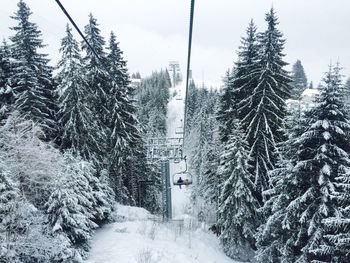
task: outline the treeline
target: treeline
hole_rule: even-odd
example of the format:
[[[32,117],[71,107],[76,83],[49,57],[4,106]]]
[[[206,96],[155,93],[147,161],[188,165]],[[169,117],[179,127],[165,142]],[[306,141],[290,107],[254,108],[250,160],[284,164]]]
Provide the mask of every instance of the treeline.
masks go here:
[[[218,209],[216,224],[224,250],[228,256],[240,260],[264,262],[332,262],[343,263],[350,262],[350,173],[350,122],[349,109],[346,100],[349,96],[349,86],[343,82],[339,64],[330,66],[318,88],[318,93],[312,107],[303,107],[302,92],[313,85],[308,82],[300,60],[293,67],[292,75],[286,71],[283,51],[285,40],[278,28],[278,20],[272,8],[266,15],[267,29],[259,33],[253,22],[250,23],[238,52],[238,58],[232,71],[228,72],[225,78],[225,85],[220,96],[216,118],[218,123],[219,143],[207,151],[201,166],[206,170],[197,172],[204,179],[199,184],[202,189],[197,196]],[[208,127],[200,134],[204,137],[213,132],[212,124],[207,122]]]
[[[131,86],[127,66],[115,35],[112,31],[107,44],[101,33],[96,19],[90,14],[89,21],[84,30],[87,39],[101,60],[100,62],[84,42],[80,43],[74,39],[71,28],[67,26],[60,50],[61,58],[56,67],[50,67],[48,55],[42,52],[44,45],[41,32],[36,24],[31,21],[31,9],[21,0],[18,4],[18,9],[11,18],[17,23],[12,29],[13,35],[1,45],[0,50],[0,248],[0,262],[80,262],[88,250],[88,242],[93,230],[100,225],[110,220],[115,202],[132,205],[141,204],[155,212],[160,211],[156,201],[160,190],[156,187],[141,189],[140,182],[160,174],[156,166],[148,163],[146,159],[146,148],[141,125],[137,119],[138,111],[135,99],[135,89]]]

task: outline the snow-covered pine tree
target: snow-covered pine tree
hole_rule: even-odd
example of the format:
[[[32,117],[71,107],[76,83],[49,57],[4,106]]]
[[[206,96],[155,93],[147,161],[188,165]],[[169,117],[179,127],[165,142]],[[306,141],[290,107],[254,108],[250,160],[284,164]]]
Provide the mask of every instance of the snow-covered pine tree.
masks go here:
[[[292,69],[292,80],[291,87],[292,85],[291,93],[291,97],[296,100],[300,100],[303,92],[307,87],[308,89],[308,83],[307,78],[300,60],[297,60]]]
[[[62,40],[60,50],[62,57],[58,64],[57,85],[57,92],[59,96],[59,110],[58,115],[59,135],[57,142],[62,150],[70,149],[74,153],[88,160],[95,160],[96,154],[101,152],[98,139],[95,135],[98,129],[96,121],[94,117],[87,101],[89,90],[88,86],[84,79],[84,72],[78,42],[73,37],[71,30],[67,24],[66,35]]]
[[[340,70],[337,66],[328,70],[320,88],[320,94],[316,100],[316,106],[307,113],[307,124],[306,129],[297,141],[299,147],[296,162],[284,177],[280,178],[279,187],[273,189],[275,195],[274,210],[261,232],[262,238],[259,243],[259,259],[262,262],[346,262],[349,257],[346,247],[349,243],[347,238],[349,222],[347,208],[350,202],[348,197],[350,160],[348,151],[350,147],[350,127],[343,100],[344,92],[341,81]],[[271,256],[271,248],[279,252]]]
[[[94,222],[100,225],[110,219],[110,215],[113,209],[115,197],[112,189],[110,186],[110,182],[108,176],[108,172],[103,169],[97,177],[98,174],[93,164],[88,162],[80,161],[74,163],[76,173],[82,173],[87,180],[89,185],[91,188],[91,198],[89,198],[93,206],[92,209],[92,218]]]
[[[226,142],[233,128],[232,119],[242,119],[249,113],[249,106],[250,95],[252,94],[253,90],[257,83],[257,68],[258,50],[256,32],[256,27],[253,21],[251,21],[246,31],[246,36],[242,38],[238,53],[238,60],[235,64],[234,68],[231,72],[227,72],[224,80],[225,88],[221,98],[220,107],[218,113],[218,119],[220,124],[219,129],[222,142]]]
[[[254,190],[253,176],[248,170],[248,164],[249,154],[248,145],[244,138],[244,132],[239,128],[237,120],[233,121],[234,128],[225,146],[225,149],[221,157],[220,165],[218,169],[218,176],[223,178],[222,190],[219,201],[219,216],[218,223],[221,229],[220,239],[223,245],[224,250],[227,255],[235,259],[248,260],[252,257],[255,246],[255,240],[254,236],[259,222],[259,218],[257,211],[259,207],[259,203],[253,194]]]
[[[95,215],[96,202],[92,187],[91,186],[84,170],[84,163],[77,162],[72,156],[66,155],[66,168],[61,175],[56,186],[56,190],[52,192],[45,205],[46,212],[48,216],[48,219],[54,233],[64,233],[76,248],[80,249],[81,253],[84,254],[84,250],[87,251],[88,247],[87,243],[91,235],[93,229],[97,228],[97,224],[93,222]]]
[[[13,90],[10,83],[10,77],[12,73],[12,64],[10,60],[11,55],[10,48],[5,40],[4,40],[2,45],[0,47],[0,121],[5,118],[6,118],[9,113],[10,112],[14,102],[14,97]]]
[[[200,105],[198,105],[198,101],[199,99],[196,85],[194,81],[192,79],[189,84],[188,93],[187,106],[187,110],[186,129],[189,130],[191,129],[194,121],[193,117],[195,116],[195,112]]]
[[[162,172],[159,164],[155,163],[148,163],[147,166],[148,169],[146,170],[145,177],[142,179],[153,181],[151,184],[144,184],[140,182],[139,187],[141,198],[140,206],[144,207],[152,213],[157,214],[161,214],[161,203],[162,199],[161,198],[162,182],[161,177],[162,179]]]
[[[12,58],[14,59],[13,72],[10,81],[16,97],[15,106],[24,116],[38,122],[47,135],[47,139],[51,138],[55,135],[56,131],[55,114],[57,109],[52,78],[52,69],[48,64],[47,55],[37,52],[44,47],[41,37],[41,33],[36,24],[29,20],[32,13],[23,0],[18,1],[18,11],[11,17],[19,23],[11,29],[16,33],[10,38],[12,42],[11,48]]]
[[[118,87],[123,88],[131,88],[130,83],[126,62],[123,57],[123,53],[120,48],[116,36],[113,31],[110,34],[110,35],[107,58],[109,71],[113,74],[114,78],[117,83]]]
[[[255,177],[254,183],[258,194],[262,194],[262,191],[269,188],[268,170],[272,170],[277,160],[275,155],[276,143],[283,142],[282,123],[285,116],[286,108],[285,100],[289,97],[289,85],[290,79],[284,67],[287,63],[283,59],[283,50],[285,41],[282,37],[282,33],[277,29],[278,21],[275,13],[272,8],[266,15],[266,19],[268,26],[267,30],[257,36],[259,51],[257,61],[253,63],[253,68],[245,83],[254,85],[250,92],[247,90],[248,97],[244,99],[240,105],[240,111],[245,114],[240,117],[243,130],[245,132],[247,141],[250,147],[251,166],[250,170]],[[244,84],[240,87],[244,88]]]
[[[229,69],[225,74],[224,81],[224,86],[221,94],[220,95],[219,107],[217,113],[217,118],[219,125],[219,129],[220,139],[223,143],[227,141],[232,129],[230,122],[233,118],[237,117],[236,114],[233,96],[232,86],[234,77],[235,71],[231,72]],[[194,113],[191,114],[194,115]],[[190,113],[189,114],[191,117]]]
[[[288,111],[284,123],[284,132],[287,139],[277,145],[278,160],[274,169],[269,172],[270,176],[270,184],[274,187],[263,192],[267,200],[260,212],[263,218],[268,218],[260,227],[256,237],[258,250],[257,259],[261,262],[278,262],[289,234],[284,229],[283,217],[286,212],[285,208],[288,204],[290,199],[295,198],[296,180],[292,173],[293,166],[296,164],[298,158],[297,154],[300,144],[299,138],[306,130],[308,126],[307,121],[301,109],[299,101],[291,101],[288,105]],[[275,233],[279,233],[277,239]]]
[[[137,110],[134,98],[134,89],[130,84],[129,76],[125,61],[115,35],[112,31],[110,38],[107,57],[107,66],[110,72],[113,76],[107,108],[109,113],[109,121],[106,123],[108,128],[108,136],[107,142],[110,147],[108,149],[109,157],[109,168],[116,193],[117,200],[129,204],[135,205],[138,194],[138,180],[145,175],[146,158],[144,144],[136,115]]]
[[[104,52],[105,41],[101,34],[96,18],[90,13],[89,17],[89,21],[84,30],[86,38],[90,45],[95,51],[99,59],[95,55],[85,42],[82,42],[82,50],[85,51],[85,56],[83,57],[84,63],[85,80],[89,87],[88,105],[92,107],[94,118],[101,122],[101,126],[96,134],[102,138],[106,137],[104,124],[105,124],[109,116],[108,108],[107,107],[108,97],[111,87],[110,83],[110,78],[105,70],[107,63],[105,50]]]

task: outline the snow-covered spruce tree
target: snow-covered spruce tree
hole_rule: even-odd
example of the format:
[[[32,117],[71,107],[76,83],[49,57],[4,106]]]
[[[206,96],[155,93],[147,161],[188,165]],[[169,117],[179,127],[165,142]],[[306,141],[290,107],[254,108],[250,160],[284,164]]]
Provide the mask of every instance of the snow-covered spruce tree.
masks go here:
[[[187,112],[186,129],[189,130],[192,128],[193,122],[194,121],[193,118],[195,116],[195,112],[198,107],[199,107],[198,102],[199,98],[196,85],[194,81],[192,79],[189,84],[188,93],[187,108]]]
[[[21,195],[16,183],[13,182],[6,172],[2,171],[0,174],[0,262],[4,263],[11,262],[15,263],[26,262],[79,262],[71,260],[74,258],[74,251],[71,250],[68,240],[60,236],[54,236],[45,230],[45,216],[39,211]]]
[[[283,131],[286,135],[286,140],[277,145],[278,160],[274,169],[269,172],[270,178],[270,184],[273,185],[272,189],[266,190],[263,194],[268,198],[260,212],[262,217],[268,219],[260,226],[256,237],[258,249],[257,257],[260,262],[280,262],[279,258],[289,235],[284,229],[283,218],[286,212],[285,208],[289,204],[289,200],[296,197],[295,192],[297,180],[293,177],[292,170],[298,159],[298,152],[300,144],[299,138],[306,130],[308,126],[307,120],[301,109],[299,101],[291,101],[288,105],[288,111],[285,118]],[[278,233],[277,238],[275,233]]]
[[[107,57],[107,66],[112,77],[110,93],[107,107],[109,114],[108,122],[106,124],[108,128],[107,133],[107,150],[109,154],[108,165],[111,176],[112,182],[115,188],[117,200],[128,204],[135,205],[138,194],[138,180],[145,175],[147,168],[144,144],[136,115],[137,110],[134,98],[134,89],[130,84],[129,76],[125,61],[115,35],[112,31],[110,38]]]
[[[76,173],[80,172],[84,175],[88,182],[91,189],[91,196],[90,200],[93,204],[92,213],[93,217],[93,221],[99,225],[109,220],[109,217],[113,209],[114,202],[115,198],[113,190],[110,186],[110,182],[108,177],[108,173],[106,170],[102,170],[98,176],[97,172],[93,164],[81,161],[77,163],[76,162],[75,167]]]
[[[153,183],[151,184],[144,184],[140,183],[139,188],[140,186],[141,200],[141,206],[146,208],[149,211],[154,214],[160,214],[161,212],[161,195],[162,183],[161,179],[162,177],[162,173],[161,169],[157,163],[148,163],[147,166],[148,170],[147,168],[145,175],[147,176],[143,179],[153,181]]]
[[[252,97],[250,96],[253,94],[254,90],[258,83],[259,72],[258,63],[259,48],[257,40],[257,29],[252,19],[246,31],[246,35],[241,41],[241,45],[238,52],[238,60],[235,64],[235,68],[232,83],[232,102],[235,108],[236,113],[239,120],[243,119],[248,115],[251,110]]]
[[[98,140],[95,135],[98,129],[94,117],[87,101],[89,91],[88,86],[84,78],[83,66],[78,43],[73,37],[71,30],[67,24],[66,32],[66,36],[62,39],[60,52],[62,57],[58,64],[57,85],[57,92],[59,96],[59,102],[58,123],[60,133],[57,142],[62,150],[70,149],[74,153],[88,160],[95,160],[96,154],[101,152],[100,146]]]
[[[109,78],[108,74],[105,70],[106,64],[106,54],[104,50],[105,41],[100,32],[97,21],[91,13],[89,16],[89,21],[84,30],[86,37],[91,46],[95,51],[99,59],[95,55],[85,42],[82,42],[82,50],[85,51],[85,56],[83,57],[84,63],[85,80],[89,87],[88,105],[92,107],[94,117],[101,122],[101,126],[96,134],[100,137],[104,138],[105,129],[104,124],[109,116],[108,115],[108,110],[107,106],[109,91],[111,87],[109,83]]]
[[[52,78],[52,69],[48,64],[47,55],[37,52],[44,47],[41,37],[41,32],[35,23],[30,22],[31,11],[24,1],[20,0],[18,3],[18,10],[12,17],[18,24],[11,28],[15,33],[11,38],[12,43],[11,48],[12,58],[14,59],[13,72],[10,81],[16,97],[15,106],[26,118],[30,118],[39,123],[40,127],[44,130],[48,140],[55,135],[56,130],[55,115],[56,107],[54,90]]]
[[[252,180],[253,177],[248,170],[248,164],[249,154],[247,142],[245,141],[243,132],[238,125],[238,121],[234,121],[234,128],[225,146],[225,149],[221,157],[221,161],[218,170],[218,175],[224,179],[221,195],[219,201],[219,216],[218,223],[221,229],[220,239],[223,245],[224,250],[227,255],[236,259],[247,260],[253,255],[252,253],[255,248],[255,240],[254,235],[259,222],[257,211],[259,207],[259,202],[255,199],[253,194],[254,190],[254,184]]]
[[[216,223],[216,213],[218,204],[217,200],[219,195],[222,179],[216,173],[216,169],[219,162],[219,154],[221,146],[219,142],[218,123],[216,116],[217,106],[219,99],[219,95],[217,91],[213,90],[209,90],[205,87],[197,88],[193,82],[193,87],[188,101],[188,105],[192,105],[192,109],[188,111],[187,120],[187,127],[185,151],[188,158],[189,170],[193,177],[194,183],[192,187],[192,204],[194,208],[193,212],[198,215],[200,219],[212,224]]]
[[[220,106],[218,112],[218,119],[220,124],[219,129],[222,142],[226,142],[230,134],[233,127],[232,120],[237,119],[243,119],[249,111],[249,107],[247,105],[254,88],[256,86],[258,77],[256,73],[257,69],[258,50],[256,32],[256,27],[253,21],[251,21],[246,31],[246,36],[242,38],[238,53],[238,60],[235,64],[233,71],[226,73],[224,91],[221,97]]]
[[[198,107],[195,112],[193,118],[193,123],[187,135],[186,139],[189,143],[185,147],[184,151],[189,155],[189,161],[192,173],[197,176],[194,179],[198,187],[206,171],[205,165],[207,162],[207,155],[210,149],[216,147],[215,142],[217,142],[217,121],[215,118],[216,108],[218,97],[218,92],[210,90],[209,92],[206,88],[197,89],[199,100]],[[206,185],[205,188],[210,188],[214,186]],[[194,191],[200,190],[198,189]]]
[[[126,62],[123,57],[123,53],[120,48],[116,36],[113,31],[112,31],[110,35],[107,58],[109,71],[113,74],[115,80],[120,88],[129,89],[131,89],[128,71],[126,65],[127,67]]]
[[[206,203],[211,203],[217,206],[219,202],[220,191],[220,187],[219,187],[222,183],[222,178],[218,176],[217,172],[219,164],[219,151],[217,145],[213,144],[209,146],[209,150],[206,154],[206,161],[203,168],[204,172],[198,183],[199,185],[198,194],[202,196],[206,201]],[[219,142],[216,140],[217,144]]]
[[[274,201],[273,210],[260,234],[258,259],[263,262],[347,262],[349,258],[347,247],[349,243],[347,238],[349,223],[347,208],[350,201],[348,194],[349,188],[349,174],[350,162],[348,150],[350,149],[350,126],[347,117],[343,100],[344,94],[338,65],[329,69],[320,88],[320,94],[316,100],[316,106],[309,111],[306,116],[308,125],[296,143],[299,148],[296,160],[288,170],[286,174],[280,177],[279,181],[271,191],[274,196],[269,200]]]
[[[308,86],[307,78],[300,60],[297,60],[292,69],[292,81],[291,85],[292,87],[291,92],[291,96],[293,99],[300,100],[303,92]]]
[[[10,61],[11,52],[10,54],[10,48],[5,40],[4,40],[2,45],[0,47],[0,121],[5,118],[6,118],[10,111],[13,106],[14,100],[14,95],[13,90],[10,83],[10,77],[12,73],[12,64]]]
[[[222,93],[220,95],[219,105],[217,113],[217,120],[219,124],[219,129],[220,139],[223,143],[227,141],[232,129],[230,121],[234,118],[237,117],[236,113],[236,105],[234,104],[232,86],[235,71],[231,72],[229,69],[225,74],[224,81],[224,85]],[[189,112],[189,116],[191,116],[190,114]]]
[[[250,171],[255,177],[254,182],[258,196],[264,190],[269,188],[268,170],[272,170],[277,160],[275,155],[276,143],[281,142],[284,138],[281,130],[283,119],[285,115],[286,107],[285,101],[289,96],[289,85],[290,79],[283,67],[288,64],[283,61],[283,54],[284,40],[281,33],[277,28],[278,22],[273,8],[266,15],[266,19],[268,26],[267,30],[257,36],[259,52],[257,61],[253,63],[252,69],[246,79],[245,84],[252,83],[253,87],[247,91],[248,97],[241,101],[239,110],[243,113],[240,117],[242,127],[246,135],[246,138],[250,148],[251,166]],[[244,88],[244,84],[240,86]]]
[[[55,191],[51,195],[45,205],[46,212],[48,216],[48,219],[54,233],[64,233],[76,248],[81,249],[81,252],[88,249],[88,241],[94,228],[97,228],[97,224],[93,223],[94,215],[94,199],[92,187],[89,184],[89,182],[79,164],[73,163],[68,159],[67,164],[66,171],[62,174]]]

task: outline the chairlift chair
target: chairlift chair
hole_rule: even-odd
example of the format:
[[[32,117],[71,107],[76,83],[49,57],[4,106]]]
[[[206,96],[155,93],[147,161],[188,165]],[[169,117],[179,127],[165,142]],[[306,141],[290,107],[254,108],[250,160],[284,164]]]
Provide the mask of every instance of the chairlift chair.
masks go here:
[[[180,172],[173,174],[173,185],[177,186],[181,186],[183,185],[187,186],[192,184],[193,183],[193,179],[191,174],[189,172],[185,171],[181,172]]]
[[[184,134],[183,127],[176,127],[175,130],[175,134],[179,135],[183,135]]]

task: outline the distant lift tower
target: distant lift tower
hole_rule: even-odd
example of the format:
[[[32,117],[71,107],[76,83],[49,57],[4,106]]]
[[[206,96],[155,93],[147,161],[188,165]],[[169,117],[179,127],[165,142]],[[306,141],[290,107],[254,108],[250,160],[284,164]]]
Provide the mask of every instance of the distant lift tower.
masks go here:
[[[172,77],[172,86],[175,87],[177,83],[178,77],[180,73],[180,66],[178,61],[170,61],[169,64],[169,72],[171,73]]]

